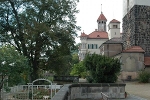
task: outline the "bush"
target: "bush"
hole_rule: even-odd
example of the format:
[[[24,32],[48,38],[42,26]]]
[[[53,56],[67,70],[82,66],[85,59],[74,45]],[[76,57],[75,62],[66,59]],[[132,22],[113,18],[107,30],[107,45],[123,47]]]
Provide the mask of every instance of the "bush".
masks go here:
[[[83,59],[84,65],[86,69],[89,73],[88,72],[89,76],[88,74],[89,77],[86,79],[90,82],[95,83],[112,83],[116,82],[117,78],[118,78],[117,76],[119,75],[121,67],[121,63],[120,63],[119,59],[112,58],[96,54],[87,54],[84,60]]]
[[[140,74],[139,75],[138,78],[139,82],[146,83],[148,83],[150,78],[150,72],[142,71],[138,73]]]

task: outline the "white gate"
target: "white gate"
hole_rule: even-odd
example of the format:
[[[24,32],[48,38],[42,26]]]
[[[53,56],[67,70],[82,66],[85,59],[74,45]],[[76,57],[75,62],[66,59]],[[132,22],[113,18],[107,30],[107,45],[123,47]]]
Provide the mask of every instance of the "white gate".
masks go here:
[[[51,81],[50,80],[41,78],[42,79],[37,79],[32,82],[33,83],[28,83],[28,96],[29,98],[30,87],[31,85],[32,89],[32,100],[33,100],[33,96],[36,94],[33,94],[34,93],[33,90],[34,92],[33,86],[35,82],[39,81],[43,80],[41,81],[46,81],[50,83],[49,88],[51,90],[50,94],[51,95],[47,96],[44,96],[42,97],[46,99],[50,97],[49,96],[51,97],[52,99],[52,95],[53,91],[52,90],[53,90],[52,86],[53,86]],[[55,92],[56,94],[56,91]]]
[[[32,83],[28,83],[28,85],[20,85],[12,87],[8,87],[10,88],[10,92],[7,93],[3,88],[1,94],[1,95],[3,99],[4,100],[31,100],[31,99],[33,100],[33,97],[31,97],[35,94],[33,93],[36,92],[35,90],[39,91],[37,90],[40,89],[46,91],[50,91],[45,94],[46,93],[42,93],[46,95],[42,95],[42,96],[39,100],[43,100],[48,98],[52,98],[52,96],[56,94],[56,92],[63,86],[61,85],[57,85],[57,83],[53,83],[47,79],[38,79],[34,81]],[[49,85],[35,85],[33,84],[37,81],[40,81],[41,80],[47,81]],[[31,93],[30,97],[31,95],[30,99],[29,97],[29,93]],[[39,99],[35,99],[37,100]]]

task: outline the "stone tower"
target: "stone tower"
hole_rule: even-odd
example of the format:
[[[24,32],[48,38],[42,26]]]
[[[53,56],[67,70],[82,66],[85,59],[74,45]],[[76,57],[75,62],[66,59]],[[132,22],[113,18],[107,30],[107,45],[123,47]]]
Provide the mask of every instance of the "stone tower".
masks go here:
[[[150,56],[150,0],[122,0],[124,1],[123,4],[123,37],[122,35],[123,41],[123,45],[124,49],[130,48],[132,46],[138,46],[142,47],[145,51],[145,56]]]

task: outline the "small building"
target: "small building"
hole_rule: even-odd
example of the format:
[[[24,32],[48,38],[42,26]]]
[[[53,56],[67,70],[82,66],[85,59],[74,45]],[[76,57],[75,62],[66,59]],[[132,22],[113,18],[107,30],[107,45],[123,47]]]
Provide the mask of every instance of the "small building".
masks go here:
[[[145,70],[150,72],[150,57],[144,57],[144,60]]]
[[[105,42],[99,47],[100,51],[100,55],[104,55],[109,57],[113,57],[118,54],[122,52],[123,48],[122,47],[122,39],[120,38],[114,37],[116,38],[110,38],[112,39],[108,40]]]
[[[132,46],[132,47],[122,51],[121,53],[113,57],[120,59],[120,61],[122,64],[121,69],[121,73],[119,78],[123,80],[136,80],[138,76],[138,72],[142,70],[144,70],[145,67],[144,62],[144,53],[145,51],[139,46]]]

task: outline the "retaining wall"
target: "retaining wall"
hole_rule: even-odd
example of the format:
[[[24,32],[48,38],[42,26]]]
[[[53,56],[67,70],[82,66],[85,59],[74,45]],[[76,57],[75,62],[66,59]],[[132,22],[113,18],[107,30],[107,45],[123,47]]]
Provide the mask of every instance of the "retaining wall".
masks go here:
[[[57,93],[52,99],[53,100],[73,100],[79,98],[90,98],[94,100],[102,98],[101,93],[102,92],[107,95],[108,95],[109,98],[119,99],[118,98],[124,99],[125,97],[125,85],[127,84],[123,84],[109,83],[102,83],[94,84],[86,83],[84,84],[72,84],[64,85]]]

